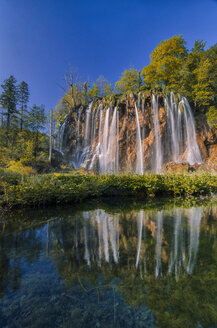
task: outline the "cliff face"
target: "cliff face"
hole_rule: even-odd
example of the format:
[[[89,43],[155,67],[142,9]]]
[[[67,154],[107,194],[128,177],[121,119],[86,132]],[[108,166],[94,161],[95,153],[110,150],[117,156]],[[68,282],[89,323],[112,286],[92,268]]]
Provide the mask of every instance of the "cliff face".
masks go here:
[[[88,108],[79,107],[73,110],[71,114],[67,117],[63,134],[63,140],[62,149],[67,159],[77,168],[82,167],[99,172],[107,171],[114,172],[126,171],[140,173],[145,170],[156,170],[157,164],[163,170],[168,170],[169,163],[174,167],[178,168],[180,163],[191,162],[187,166],[188,171],[192,165],[195,168],[200,167],[194,164],[201,164],[205,168],[212,168],[217,169],[217,130],[211,130],[205,120],[200,117],[195,117],[195,127],[188,126],[188,122],[191,118],[187,113],[181,114],[182,106],[176,108],[177,113],[183,116],[183,119],[168,116],[168,110],[163,96],[158,96],[157,101],[158,112],[156,117],[153,107],[153,99],[146,97],[135,99],[132,94],[128,99],[124,99],[115,106],[109,106],[102,103],[96,106],[90,104]],[[198,155],[191,156],[197,146],[200,151],[202,160],[198,159]],[[192,132],[195,128],[195,142]],[[173,109],[170,109],[173,116]],[[172,165],[173,161],[177,163]]]
[[[211,129],[208,125],[205,119],[199,117],[198,119],[197,116],[195,120],[196,122],[197,140],[203,157],[204,163],[205,163],[207,167],[212,167],[216,169],[217,171],[217,130],[215,129]]]

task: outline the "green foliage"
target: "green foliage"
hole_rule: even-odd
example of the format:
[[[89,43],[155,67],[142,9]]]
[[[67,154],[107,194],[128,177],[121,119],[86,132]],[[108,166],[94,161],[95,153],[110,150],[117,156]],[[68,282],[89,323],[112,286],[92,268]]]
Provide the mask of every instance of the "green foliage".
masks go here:
[[[3,91],[0,97],[0,103],[2,106],[2,107],[6,109],[7,123],[7,128],[9,128],[10,127],[11,119],[15,117],[16,117],[17,112],[16,108],[17,102],[17,94],[16,79],[11,75],[8,79],[7,78],[1,86],[3,90]]]
[[[93,83],[93,87],[90,89],[89,90],[88,94],[90,99],[92,100],[96,99],[100,97],[100,90],[99,86],[95,83]]]
[[[117,92],[123,93],[132,92],[136,92],[141,86],[142,81],[140,72],[133,68],[131,68],[129,69],[124,71],[122,74],[120,81],[117,81],[115,85],[115,88]]]
[[[24,81],[23,81],[19,84],[18,89],[18,101],[20,108],[20,128],[22,132],[23,127],[25,123],[25,115],[27,112],[27,106],[29,99],[29,89],[28,84]]]
[[[142,74],[143,74],[145,82],[150,88],[155,89],[166,89],[177,92],[179,88],[180,68],[183,64],[187,54],[187,51],[185,46],[185,42],[181,35],[172,37],[168,40],[162,41],[155,49],[150,55],[151,60],[149,65],[143,68]]]
[[[34,132],[39,132],[39,131],[44,129],[47,121],[45,114],[45,110],[43,105],[39,106],[33,105],[30,109],[29,113],[27,117],[27,123],[29,128]]]
[[[217,108],[213,106],[211,106],[208,110],[207,115],[206,113],[207,119],[207,121],[211,128],[212,127],[213,127],[217,129]]]
[[[26,178],[20,185],[14,185],[8,184],[7,191],[7,199],[4,195],[4,189],[2,185],[1,198],[3,203],[12,205],[36,205],[48,203],[76,203],[88,198],[105,197],[114,197],[135,196],[145,200],[147,197],[162,196],[160,195],[175,197],[190,197],[204,195],[209,195],[213,192],[217,192],[217,176],[208,174],[199,174],[155,175],[149,175],[145,176],[133,175],[123,175],[119,176],[113,175],[105,175],[91,176],[79,174],[51,174],[47,175],[42,175]]]

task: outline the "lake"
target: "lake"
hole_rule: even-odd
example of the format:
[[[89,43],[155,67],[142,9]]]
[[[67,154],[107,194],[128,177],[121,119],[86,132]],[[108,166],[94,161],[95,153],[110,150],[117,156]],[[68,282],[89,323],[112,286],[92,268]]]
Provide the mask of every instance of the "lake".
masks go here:
[[[137,202],[131,199],[94,202],[87,202],[81,206],[60,208],[61,207],[20,210],[2,214],[0,221],[0,328],[85,327],[181,327],[217,327],[217,206],[209,202],[204,206],[189,207],[186,203],[177,205],[172,202]]]

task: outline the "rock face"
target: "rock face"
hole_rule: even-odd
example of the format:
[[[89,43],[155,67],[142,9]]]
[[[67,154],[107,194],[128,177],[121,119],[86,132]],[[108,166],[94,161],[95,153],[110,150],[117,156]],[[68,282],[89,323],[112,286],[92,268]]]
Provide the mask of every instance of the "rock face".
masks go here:
[[[205,121],[197,119],[195,124],[188,107],[184,108],[189,103],[183,103],[183,99],[174,106],[175,100],[174,95],[169,101],[162,96],[156,97],[157,105],[157,117],[153,109],[153,100],[150,95],[139,95],[138,98],[131,94],[128,98],[124,98],[120,100],[115,104],[109,104],[104,101],[96,103],[91,103],[87,108],[81,107],[76,108],[66,117],[62,140],[62,150],[66,159],[72,163],[76,169],[81,167],[98,172],[111,172],[116,173],[122,171],[141,173],[145,170],[156,170],[157,164],[163,171],[178,172],[189,171],[196,164],[207,163],[208,167],[216,168],[217,162],[217,132],[210,129]]]

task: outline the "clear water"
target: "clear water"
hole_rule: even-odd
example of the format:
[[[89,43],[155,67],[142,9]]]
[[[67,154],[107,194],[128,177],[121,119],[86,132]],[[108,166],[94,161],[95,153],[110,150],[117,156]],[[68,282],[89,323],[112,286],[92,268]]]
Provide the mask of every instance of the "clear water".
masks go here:
[[[1,216],[0,223],[0,328],[41,327],[141,327],[217,327],[217,205],[209,204],[205,207],[176,207],[172,204],[162,203],[153,204],[139,203],[129,200],[117,203],[113,199],[110,204],[104,202],[87,204],[81,207],[51,208],[36,210],[17,211]]]

